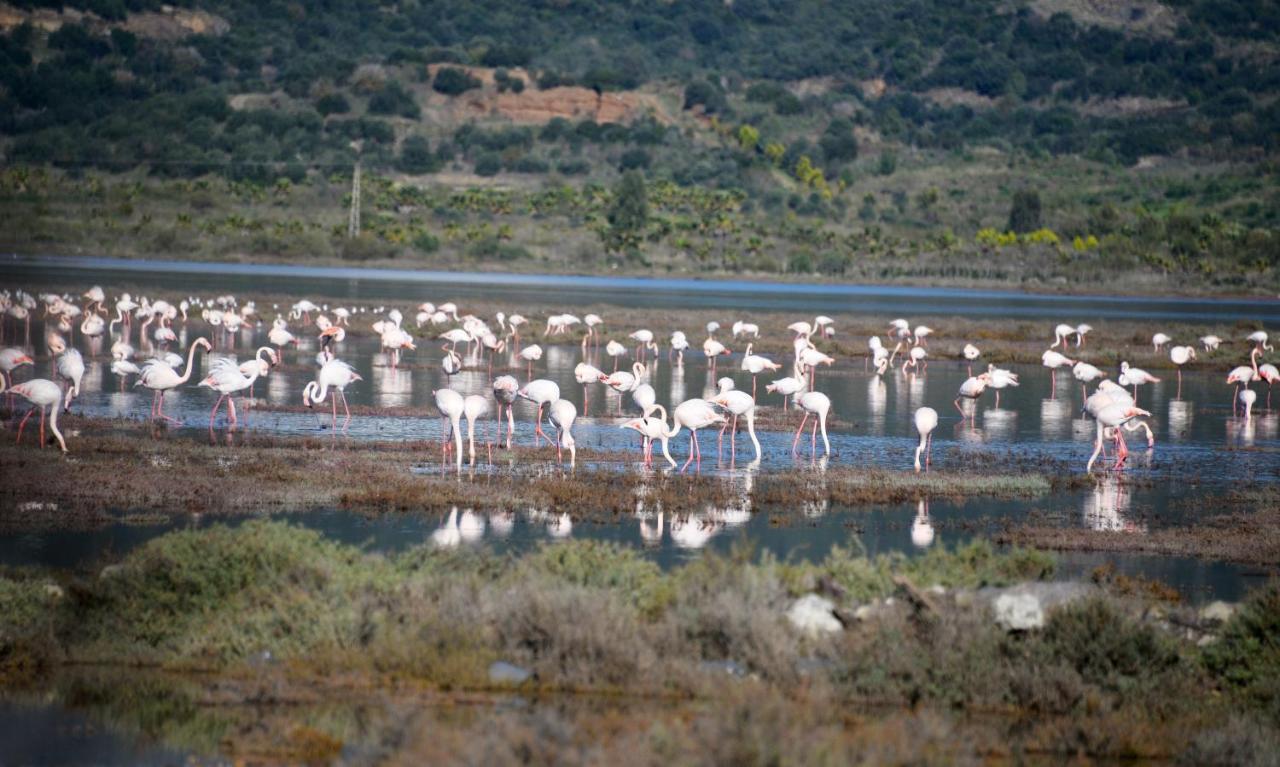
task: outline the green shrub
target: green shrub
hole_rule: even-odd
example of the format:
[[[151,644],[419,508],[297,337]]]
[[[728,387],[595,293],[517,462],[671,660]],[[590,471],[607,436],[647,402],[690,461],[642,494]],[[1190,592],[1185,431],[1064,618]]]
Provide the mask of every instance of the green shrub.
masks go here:
[[[1274,715],[1280,715],[1280,583],[1273,579],[1270,583],[1252,592],[1239,611],[1224,626],[1218,641],[1206,648],[1203,657],[1206,668],[1228,688],[1242,693],[1265,706]]]

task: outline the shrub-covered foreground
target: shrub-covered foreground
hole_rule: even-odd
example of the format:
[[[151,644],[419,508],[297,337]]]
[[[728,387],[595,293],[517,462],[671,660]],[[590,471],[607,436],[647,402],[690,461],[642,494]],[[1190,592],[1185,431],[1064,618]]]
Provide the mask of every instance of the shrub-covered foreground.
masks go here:
[[[59,675],[73,662],[200,670],[227,681],[265,673],[314,685],[402,686],[473,694],[493,689],[489,664],[504,660],[533,672],[522,688],[530,694],[590,692],[671,713],[621,727],[564,709],[465,718],[428,744],[409,738],[405,747],[419,757],[450,755],[473,761],[598,761],[616,751],[633,761],[786,762],[974,758],[990,747],[973,721],[994,715],[1016,752],[1248,761],[1274,752],[1280,668],[1274,629],[1280,619],[1280,586],[1263,588],[1232,619],[1196,644],[1172,628],[1179,621],[1149,606],[1100,595],[1051,611],[1042,630],[1011,634],[997,626],[973,588],[1046,578],[1053,560],[1029,550],[1000,553],[983,543],[915,558],[867,558],[838,547],[821,563],[786,563],[739,552],[704,557],[666,572],[629,549],[585,541],[550,544],[521,558],[426,546],[390,558],[328,541],[316,533],[277,522],[167,534],[91,578],[76,580],[19,570],[0,577],[0,672],[11,690]],[[817,591],[831,599],[844,629],[817,637],[797,632],[785,615],[797,596]],[[585,729],[607,738],[584,752]],[[320,726],[317,733],[339,743],[347,734]],[[862,717],[881,710],[870,731]],[[495,738],[464,737],[496,731]]]

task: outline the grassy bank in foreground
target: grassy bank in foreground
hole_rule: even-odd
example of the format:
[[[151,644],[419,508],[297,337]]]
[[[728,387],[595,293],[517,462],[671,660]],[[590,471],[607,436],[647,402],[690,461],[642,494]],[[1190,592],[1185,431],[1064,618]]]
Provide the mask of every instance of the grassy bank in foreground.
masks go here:
[[[256,695],[287,702],[304,685],[311,699],[383,690],[486,690],[501,685],[487,671],[494,660],[515,663],[532,674],[520,687],[527,693],[582,692],[663,699],[686,716],[647,718],[608,738],[565,714],[560,738],[524,760],[551,763],[572,741],[601,736],[598,750],[651,764],[676,754],[691,762],[781,763],[915,757],[927,762],[981,757],[999,737],[953,737],[977,719],[1010,738],[1003,753],[1172,758],[1238,763],[1264,760],[1275,749],[1280,663],[1273,637],[1280,628],[1280,587],[1262,588],[1225,623],[1204,620],[1193,612],[1099,592],[1050,611],[1042,629],[1010,633],[998,626],[974,588],[1045,578],[1054,568],[1051,557],[1025,549],[999,554],[983,543],[922,556],[865,558],[839,548],[818,564],[786,563],[741,552],[706,556],[665,573],[633,551],[591,541],[551,544],[518,558],[421,547],[393,557],[369,554],[288,525],[264,522],[165,535],[93,577],[17,569],[0,577],[0,672],[9,691],[39,683],[70,663],[137,664],[203,671],[224,705]],[[840,626],[829,633],[804,633],[786,618],[797,597],[816,591],[828,598]],[[478,757],[474,744],[452,733],[440,742],[409,738],[399,746],[413,756]],[[516,757],[545,723],[501,728],[487,746],[503,763]],[[856,727],[867,706],[914,709],[880,731]],[[914,722],[927,723],[908,750],[891,733]],[[316,725],[331,745],[343,735]]]

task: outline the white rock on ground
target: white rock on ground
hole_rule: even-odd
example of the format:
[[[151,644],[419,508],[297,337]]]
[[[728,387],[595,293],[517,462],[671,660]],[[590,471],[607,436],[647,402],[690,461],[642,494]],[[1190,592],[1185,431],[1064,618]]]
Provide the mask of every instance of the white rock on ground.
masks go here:
[[[1052,609],[1097,594],[1097,589],[1093,585],[1076,582],[1029,582],[1006,588],[984,588],[979,591],[979,596],[990,601],[997,624],[1009,631],[1032,630],[1042,628],[1048,612]]]
[[[811,636],[817,636],[841,631],[843,627],[834,614],[835,605],[829,600],[815,594],[808,594],[794,602],[786,615],[790,623],[799,630]]]

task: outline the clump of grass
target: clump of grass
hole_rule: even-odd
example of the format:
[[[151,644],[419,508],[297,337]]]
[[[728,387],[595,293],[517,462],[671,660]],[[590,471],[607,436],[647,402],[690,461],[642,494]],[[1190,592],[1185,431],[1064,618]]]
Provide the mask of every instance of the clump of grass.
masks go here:
[[[1224,627],[1219,640],[1208,647],[1204,654],[1205,666],[1228,688],[1242,694],[1264,708],[1273,718],[1280,718],[1280,583],[1273,579],[1266,586],[1256,589]]]

